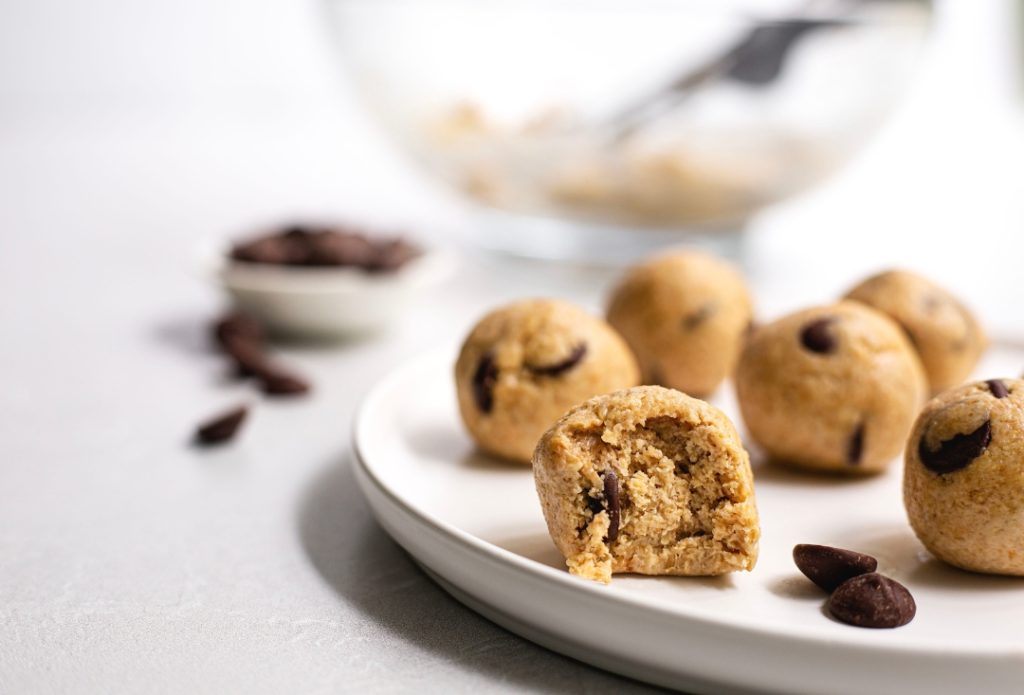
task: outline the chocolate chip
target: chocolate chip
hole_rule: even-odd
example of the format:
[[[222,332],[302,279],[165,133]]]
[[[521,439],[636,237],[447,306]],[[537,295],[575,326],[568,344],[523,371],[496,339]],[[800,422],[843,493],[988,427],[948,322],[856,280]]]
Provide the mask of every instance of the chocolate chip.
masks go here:
[[[1000,399],[1007,397],[1009,393],[1003,381],[996,379],[986,382],[991,393],[995,398]]]
[[[801,342],[805,348],[813,352],[821,354],[826,354],[834,351],[837,344],[835,339],[830,330],[830,325],[836,320],[831,317],[824,317],[815,320],[806,325],[801,332]]]
[[[419,249],[403,239],[398,238],[374,240],[357,231],[345,228],[308,225],[290,225],[276,232],[239,243],[232,250],[230,255],[233,260],[253,263],[294,266],[325,267],[356,267],[371,273],[389,272],[397,270],[407,262],[420,255]]]
[[[232,409],[200,425],[197,429],[195,435],[196,442],[202,445],[209,445],[223,443],[233,439],[248,414],[248,408],[243,405]]]
[[[863,454],[865,430],[865,425],[862,421],[854,430],[849,440],[847,451],[847,462],[851,465],[856,465],[860,464]]]
[[[225,353],[233,360],[238,375],[242,377],[258,377],[264,374],[272,372],[273,368],[270,364],[269,359],[263,351],[262,346],[240,339],[231,339],[223,345]]]
[[[557,376],[575,367],[585,356],[587,352],[587,344],[581,343],[572,350],[568,357],[561,361],[551,365],[537,366],[526,366],[530,371],[537,375],[546,376]]]
[[[607,536],[608,543],[616,540],[619,531],[620,515],[620,504],[618,479],[616,473],[612,470],[608,470],[603,474],[605,503],[607,507],[609,518],[609,526]]]
[[[958,434],[949,439],[942,442],[936,450],[929,449],[925,442],[925,436],[920,439],[918,450],[919,458],[925,467],[938,474],[947,474],[964,468],[984,452],[991,440],[991,420],[986,420],[983,424],[969,434]]]
[[[588,494],[584,492],[584,498],[587,505],[591,512],[595,515],[604,510],[604,505],[600,499],[592,497]]]
[[[836,619],[853,626],[872,628],[895,628],[909,623],[916,615],[916,604],[911,594],[903,585],[885,576],[872,572],[851,578],[835,589],[827,604],[830,612]]]
[[[818,586],[828,592],[832,592],[842,583],[855,576],[876,571],[878,560],[868,555],[852,551],[828,546],[811,544],[797,544],[793,550],[793,559],[799,570]]]
[[[296,375],[282,371],[277,368],[272,368],[267,371],[258,375],[265,394],[273,396],[289,396],[307,394],[311,388],[308,382]]]
[[[229,344],[240,341],[259,346],[265,343],[265,332],[262,325],[251,316],[241,312],[232,312],[222,317],[213,324],[212,332],[215,340],[221,347],[227,348]]]
[[[474,399],[479,410],[486,414],[491,412],[493,407],[493,391],[497,382],[498,370],[492,353],[488,352],[483,355],[472,378],[472,387]]]
[[[389,272],[397,270],[406,263],[420,255],[419,251],[416,247],[401,239],[393,239],[376,245],[374,256],[370,263],[365,266],[369,272]]]
[[[710,303],[706,303],[696,310],[684,317],[682,325],[685,330],[690,331],[695,329],[709,318],[715,313],[715,306]]]

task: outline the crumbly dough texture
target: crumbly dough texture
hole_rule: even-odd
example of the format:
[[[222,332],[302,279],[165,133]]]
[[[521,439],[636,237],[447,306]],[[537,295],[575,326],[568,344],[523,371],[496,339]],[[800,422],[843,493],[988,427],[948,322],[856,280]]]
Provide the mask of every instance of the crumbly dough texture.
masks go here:
[[[651,575],[718,575],[738,570],[751,570],[756,563],[760,533],[749,458],[733,425],[722,412],[707,403],[659,386],[642,386],[596,397],[567,412],[541,439],[533,456],[535,483],[549,532],[572,574],[608,583],[613,573],[635,573]],[[605,486],[609,470],[615,474],[619,491],[619,522],[616,538],[608,538],[612,518]]]
[[[904,476],[904,502],[911,525],[921,542],[938,558],[957,567],[978,572],[1024,576],[1024,456],[1024,380],[1001,379],[1007,395],[997,398],[988,382],[975,382],[947,391],[928,402],[917,419],[906,448]],[[923,464],[921,458],[922,439],[926,451],[935,451],[955,437],[977,432],[989,422],[987,442],[978,436],[972,446],[960,447],[958,468],[941,474]]]
[[[901,450],[916,413],[925,399],[926,385],[921,363],[903,332],[886,316],[858,302],[843,302],[833,305],[802,310],[757,329],[745,345],[736,373],[736,388],[740,408],[751,437],[775,460],[807,469],[833,471],[848,474],[861,474],[882,471]],[[826,351],[816,351],[806,346],[804,333],[814,324],[821,325],[832,346]]]
[[[640,363],[644,383],[674,388],[695,396],[709,395],[733,371],[743,342],[752,321],[752,302],[743,278],[731,265],[712,256],[696,252],[670,252],[633,267],[624,277],[611,296],[607,313],[608,320],[627,341]]]
[[[482,449],[508,459],[529,463],[534,447],[544,431],[573,406],[593,396],[639,384],[639,371],[634,358],[620,336],[604,321],[567,302],[543,299],[515,302],[491,312],[474,327],[463,345],[455,367],[456,388],[460,413],[469,433]],[[480,384],[481,367],[489,364],[492,378],[488,384]],[[481,407],[481,388],[490,396],[489,409]]]
[[[937,393],[962,383],[970,374],[988,345],[988,339],[976,318],[966,307],[946,290],[927,279],[911,272],[892,270],[875,275],[863,281],[847,293],[846,298],[862,302],[887,314],[901,326],[919,354],[928,379],[931,392]]]

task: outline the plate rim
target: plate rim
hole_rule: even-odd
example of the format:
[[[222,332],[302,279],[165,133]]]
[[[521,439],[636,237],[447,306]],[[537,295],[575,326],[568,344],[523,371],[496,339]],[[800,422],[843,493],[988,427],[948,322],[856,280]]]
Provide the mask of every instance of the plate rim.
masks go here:
[[[425,365],[443,361],[453,363],[451,346],[442,346],[427,350],[405,361],[376,382],[360,401],[352,422],[352,447],[355,462],[368,481],[393,504],[423,525],[455,542],[479,560],[506,565],[517,571],[555,583],[564,589],[583,592],[590,597],[617,601],[634,608],[709,628],[735,630],[747,636],[788,641],[795,648],[816,648],[825,643],[830,647],[859,650],[867,658],[882,656],[911,656],[929,659],[939,656],[949,659],[963,658],[995,662],[1011,659],[1016,661],[1024,657],[1024,641],[1018,646],[977,645],[966,642],[937,649],[934,643],[922,642],[915,638],[902,638],[901,642],[878,641],[877,631],[851,627],[849,636],[826,638],[818,630],[797,624],[787,624],[782,630],[759,621],[718,614],[714,610],[685,604],[661,604],[630,594],[607,594],[607,587],[524,557],[487,541],[417,508],[383,481],[369,461],[365,431],[376,406],[410,374],[423,369]],[[439,568],[431,568],[440,575],[445,576]],[[405,548],[415,556],[415,550]]]

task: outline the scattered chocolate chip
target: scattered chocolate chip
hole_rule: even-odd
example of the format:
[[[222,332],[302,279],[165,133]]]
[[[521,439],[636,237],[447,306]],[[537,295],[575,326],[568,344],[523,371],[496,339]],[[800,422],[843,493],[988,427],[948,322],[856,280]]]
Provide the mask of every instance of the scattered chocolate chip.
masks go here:
[[[991,420],[987,420],[972,432],[967,434],[958,434],[949,439],[942,442],[936,450],[929,449],[925,442],[925,436],[920,439],[918,450],[919,458],[925,467],[938,474],[947,474],[961,469],[965,467],[982,454],[989,444],[991,439]]]
[[[251,263],[296,266],[323,267],[356,267],[371,273],[390,272],[395,271],[420,254],[419,249],[401,238],[374,240],[357,231],[336,227],[322,227],[306,225],[290,225],[275,233],[261,236],[235,245],[230,254],[233,260]]]
[[[608,470],[603,474],[605,503],[607,507],[609,518],[609,526],[607,536],[608,543],[616,540],[619,531],[620,515],[620,510],[619,487],[616,473],[612,470]]]
[[[834,591],[827,604],[830,612],[837,620],[854,626],[872,628],[895,628],[909,623],[916,615],[916,604],[911,594],[903,585],[885,576],[872,572],[853,577],[844,582]]]
[[[209,445],[223,443],[234,438],[245,419],[248,413],[248,408],[243,405],[232,409],[200,425],[197,429],[195,435],[196,442],[203,445]]]
[[[828,354],[835,350],[836,346],[836,341],[830,330],[830,325],[836,320],[831,317],[824,317],[815,320],[806,325],[801,332],[801,342],[805,348],[813,352],[821,354]]]
[[[281,371],[267,371],[258,375],[265,394],[273,396],[289,396],[307,394],[311,388],[308,382],[296,375]]]
[[[473,376],[472,385],[474,399],[479,410],[483,413],[490,413],[493,407],[493,391],[497,381],[498,371],[493,355],[489,352],[483,355]]]
[[[584,498],[587,505],[591,512],[596,515],[597,514],[604,510],[604,505],[600,499],[592,497],[588,494],[584,492]]]
[[[1003,381],[1002,380],[994,379],[986,382],[991,393],[995,398],[1000,399],[1007,397],[1009,393]]]
[[[536,366],[528,366],[527,368],[536,375],[547,376],[557,376],[575,367],[585,356],[587,352],[587,344],[581,343],[572,350],[568,357],[561,361],[552,365]]]
[[[877,568],[877,560],[869,555],[834,547],[811,544],[797,544],[793,550],[793,559],[799,570],[818,586],[828,592],[832,592],[841,584],[851,578],[865,573],[874,572]]]
[[[234,312],[226,315],[214,323],[212,332],[217,344],[226,349],[231,344],[239,341],[259,346],[263,345],[265,341],[265,332],[261,324],[249,315],[239,312]]]
[[[262,346],[242,340],[235,339],[223,344],[224,351],[234,362],[237,373],[240,377],[258,377],[273,370],[270,365],[268,356],[263,351]]]
[[[865,431],[865,424],[862,422],[856,427],[851,436],[848,444],[847,453],[847,462],[851,465],[856,465],[860,464],[863,454]]]
[[[682,326],[685,330],[690,331],[695,329],[709,318],[715,313],[715,306],[711,303],[706,303],[696,310],[683,318]]]

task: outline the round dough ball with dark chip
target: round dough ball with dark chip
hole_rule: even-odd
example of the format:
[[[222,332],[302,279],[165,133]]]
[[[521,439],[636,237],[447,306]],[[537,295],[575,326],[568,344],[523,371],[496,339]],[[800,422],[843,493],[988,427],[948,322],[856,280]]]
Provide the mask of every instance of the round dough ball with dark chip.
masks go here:
[[[916,421],[906,448],[904,475],[904,502],[910,522],[919,539],[936,556],[951,565],[978,572],[1024,576],[1024,399],[1024,380],[1000,379],[968,384],[945,392],[927,403]]]
[[[927,388],[920,361],[903,332],[886,316],[858,302],[842,303],[799,311],[758,329],[744,347],[737,370],[736,387],[741,412],[751,436],[773,459],[803,468],[853,474],[882,471],[899,454]]]
[[[755,567],[760,532],[749,458],[733,425],[721,411],[705,402],[659,386],[642,386],[596,397],[572,409],[544,434],[533,456],[533,470],[537,491],[550,534],[572,574],[607,583],[613,573],[635,573],[653,575],[717,575]]]
[[[463,421],[472,437],[482,449],[502,457],[528,463],[538,440],[547,428],[572,407],[596,395],[636,385],[639,381],[639,370],[633,356],[620,336],[604,321],[567,302],[535,298],[511,304],[490,312],[472,330],[463,345],[455,367],[458,402]]]
[[[733,371],[741,346],[752,320],[752,303],[743,278],[731,265],[712,256],[696,252],[670,252],[655,257],[630,269],[612,293],[607,312],[608,321],[621,333],[636,355],[642,369],[644,382],[674,388],[696,396],[709,395]]]
[[[966,307],[947,291],[929,280],[911,272],[894,270],[875,275],[863,281],[847,293],[846,298],[862,302],[888,315],[901,326],[919,354],[929,382],[931,392],[936,393],[962,383],[971,373],[988,344],[988,340],[979,323]]]

